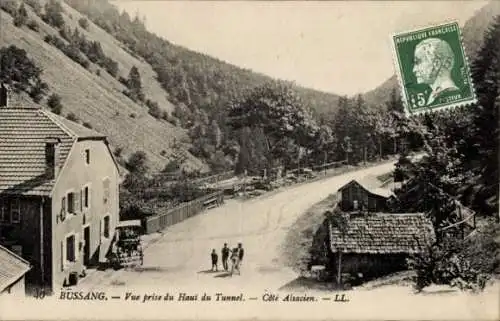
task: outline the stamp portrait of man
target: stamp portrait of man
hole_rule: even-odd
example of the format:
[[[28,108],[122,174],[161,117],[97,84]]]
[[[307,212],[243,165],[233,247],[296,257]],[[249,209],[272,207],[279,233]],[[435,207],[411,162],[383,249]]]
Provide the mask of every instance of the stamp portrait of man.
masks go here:
[[[450,45],[444,40],[437,38],[427,38],[416,45],[414,53],[414,65],[412,70],[419,84],[425,84],[429,85],[432,91],[427,100],[426,105],[429,105],[444,94],[459,90],[452,78],[451,73],[455,63],[455,55]]]

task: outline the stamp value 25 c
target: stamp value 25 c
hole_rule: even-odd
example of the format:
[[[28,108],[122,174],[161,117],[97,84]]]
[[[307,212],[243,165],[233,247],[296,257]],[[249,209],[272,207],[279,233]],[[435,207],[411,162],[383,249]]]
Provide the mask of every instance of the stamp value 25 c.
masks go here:
[[[397,72],[402,90],[402,94],[407,114],[416,114],[475,103],[476,99],[467,59],[464,50],[459,25],[455,22],[440,25],[398,34],[392,36]]]

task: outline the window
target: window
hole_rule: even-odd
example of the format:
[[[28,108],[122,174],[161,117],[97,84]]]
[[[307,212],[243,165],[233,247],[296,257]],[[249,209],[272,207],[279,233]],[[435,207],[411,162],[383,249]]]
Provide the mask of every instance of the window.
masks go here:
[[[76,209],[75,204],[75,200],[76,198],[74,193],[72,192],[71,192],[67,194],[67,209],[68,213],[70,213],[74,214]]]
[[[108,215],[104,217],[104,228],[103,235],[105,238],[109,238],[110,230],[110,216]]]
[[[89,186],[85,186],[84,188],[83,195],[83,205],[85,208],[89,208],[89,204],[90,204],[89,200],[90,194],[90,190]]]
[[[16,223],[20,222],[20,202],[19,198],[17,198],[11,201],[11,207],[10,211],[11,221],[12,223]]]
[[[9,214],[8,209],[8,201],[5,199],[0,199],[0,222],[7,222],[9,221],[8,214]]]
[[[76,261],[76,257],[75,252],[76,252],[75,235],[71,235],[66,238],[66,261],[69,262],[74,262]]]
[[[103,202],[105,205],[108,204],[109,200],[110,192],[110,182],[109,178],[105,178],[103,181]]]
[[[90,149],[85,149],[85,158],[86,164],[90,164]]]

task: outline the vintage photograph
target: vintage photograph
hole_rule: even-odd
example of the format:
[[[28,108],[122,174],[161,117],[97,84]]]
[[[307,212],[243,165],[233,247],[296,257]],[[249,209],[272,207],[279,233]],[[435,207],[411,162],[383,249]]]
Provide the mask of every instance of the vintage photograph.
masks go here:
[[[0,320],[348,320],[500,320],[500,212],[499,207],[500,1],[157,1],[135,0],[0,0]]]

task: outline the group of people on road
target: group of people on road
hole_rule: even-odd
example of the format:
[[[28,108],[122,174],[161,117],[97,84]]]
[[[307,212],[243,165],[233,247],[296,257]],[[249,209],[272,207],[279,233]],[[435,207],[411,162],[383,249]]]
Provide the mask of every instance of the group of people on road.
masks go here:
[[[232,275],[236,272],[240,275],[240,269],[241,265],[244,255],[244,250],[242,246],[242,243],[238,243],[238,246],[232,249],[228,247],[227,243],[225,243],[221,250],[222,266],[225,271],[229,271],[228,260],[231,259],[231,265],[230,274]],[[218,254],[214,248],[211,253],[212,271],[218,271]]]

